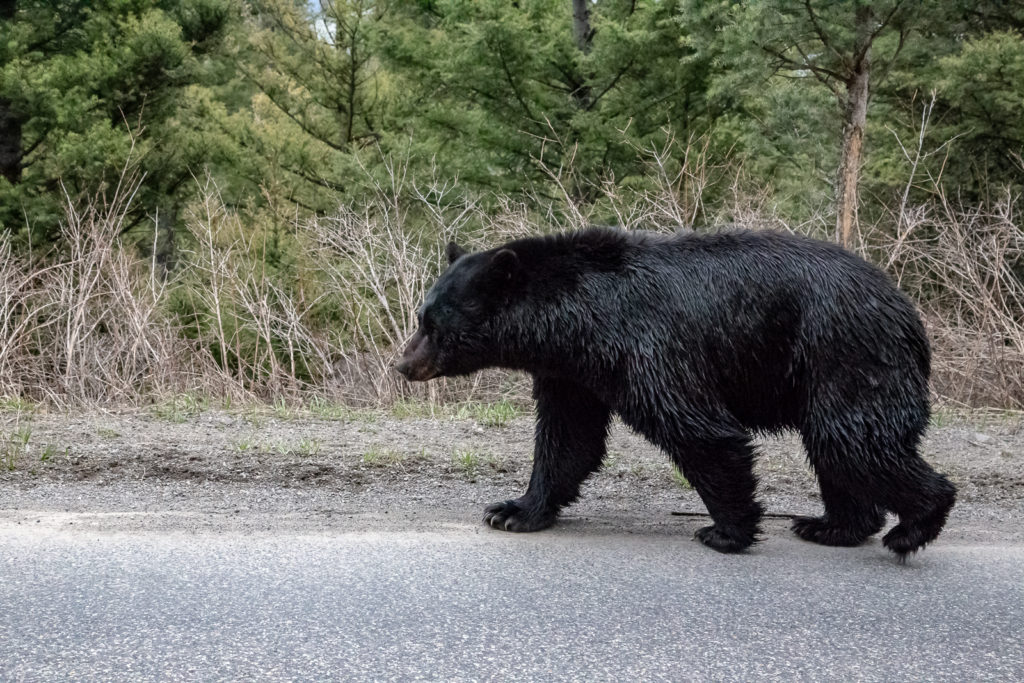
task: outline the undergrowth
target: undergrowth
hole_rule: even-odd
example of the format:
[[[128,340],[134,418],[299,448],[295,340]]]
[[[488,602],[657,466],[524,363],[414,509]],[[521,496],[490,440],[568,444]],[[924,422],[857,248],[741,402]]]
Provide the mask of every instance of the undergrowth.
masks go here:
[[[416,327],[416,308],[443,265],[443,245],[452,238],[474,249],[526,235],[612,223],[627,229],[703,229],[722,224],[816,234],[833,223],[828,216],[793,226],[773,212],[771,197],[744,185],[741,174],[703,173],[683,147],[649,152],[648,164],[655,183],[634,194],[612,184],[596,189],[597,198],[581,205],[570,193],[525,205],[505,196],[474,200],[454,185],[430,177],[417,182],[398,169],[370,195],[328,216],[294,220],[274,253],[268,252],[266,227],[225,206],[212,179],[203,180],[199,199],[186,211],[186,231],[172,272],[156,263],[143,240],[128,241],[126,223],[140,177],[127,170],[115,190],[102,199],[67,200],[61,238],[47,254],[19,252],[7,232],[0,232],[0,395],[9,411],[41,404],[64,406],[113,403],[146,406],[157,419],[180,421],[213,405],[228,407],[269,403],[281,419],[299,405],[324,418],[348,419],[361,410],[387,408],[396,416],[469,418],[487,426],[502,427],[529,405],[530,381],[523,375],[493,370],[467,377],[411,385],[393,371],[394,362]],[[1019,216],[1020,197],[1004,195],[978,206],[964,206],[949,198],[936,183],[930,199],[915,206],[905,197],[875,224],[861,226],[859,251],[883,267],[921,309],[934,346],[934,394],[946,404],[1024,409],[1024,237]],[[719,205],[708,206],[690,177],[716,178]]]

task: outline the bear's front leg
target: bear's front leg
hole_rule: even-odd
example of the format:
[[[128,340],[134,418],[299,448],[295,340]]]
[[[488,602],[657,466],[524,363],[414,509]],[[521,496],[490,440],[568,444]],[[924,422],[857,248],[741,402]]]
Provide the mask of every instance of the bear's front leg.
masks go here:
[[[739,432],[729,435],[724,424],[715,437],[697,438],[681,441],[672,453],[674,461],[703,500],[714,523],[696,530],[695,537],[710,548],[725,553],[741,552],[757,541],[760,532],[759,523],[764,510],[755,497],[757,481],[752,469],[754,451],[746,434]]]
[[[490,505],[485,508],[484,521],[492,527],[508,531],[525,532],[541,530],[553,524],[560,509],[577,498],[581,484],[590,474],[599,468],[605,455],[605,443],[610,422],[610,409],[588,390],[571,381],[548,377],[535,377],[533,393],[537,403],[537,417],[533,469],[528,489],[522,497]]]

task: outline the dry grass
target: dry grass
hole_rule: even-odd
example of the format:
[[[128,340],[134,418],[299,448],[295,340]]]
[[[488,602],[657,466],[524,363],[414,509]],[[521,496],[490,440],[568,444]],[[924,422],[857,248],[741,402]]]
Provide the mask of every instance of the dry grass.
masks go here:
[[[346,321],[347,333],[338,338],[332,349],[337,371],[326,384],[330,393],[348,402],[378,404],[418,397],[437,402],[453,399],[497,399],[509,394],[523,394],[524,380],[495,370],[464,379],[444,379],[426,384],[412,385],[400,378],[392,369],[405,343],[417,328],[417,309],[433,281],[442,270],[446,243],[461,237],[464,243],[470,235],[470,226],[489,225],[489,233],[505,240],[528,233],[530,229],[517,212],[501,213],[496,223],[471,200],[456,198],[453,186],[433,178],[423,186],[407,182],[402,169],[389,168],[389,184],[375,184],[375,192],[364,205],[341,207],[334,216],[311,220],[301,227],[314,243],[313,259],[319,272],[326,278],[341,320]]]
[[[221,397],[236,402],[316,397],[355,406],[385,406],[412,398],[433,402],[527,400],[528,379],[494,370],[466,378],[413,385],[399,379],[391,367],[416,324],[416,308],[442,267],[444,244],[451,238],[478,248],[525,235],[614,221],[627,229],[674,230],[719,223],[807,232],[832,223],[826,218],[791,227],[773,213],[768,192],[750,192],[741,172],[708,168],[706,144],[693,140],[679,146],[644,150],[650,184],[628,194],[612,182],[599,187],[586,203],[575,201],[562,182],[572,170],[549,172],[562,195],[526,204],[506,197],[490,198],[486,207],[435,178],[417,184],[396,165],[362,202],[340,207],[333,215],[288,225],[301,258],[294,271],[280,272],[267,266],[264,237],[239,215],[226,209],[211,178],[200,180],[200,197],[186,214],[188,237],[175,272],[166,276],[134,246],[123,244],[124,222],[139,181],[128,172],[110,198],[82,203],[68,201],[60,246],[44,258],[18,253],[0,232],[0,395],[65,405],[109,402],[143,404],[182,394]],[[939,192],[927,205],[910,206],[906,196],[889,219],[862,235],[862,252],[881,264],[918,303],[928,323],[935,349],[935,392],[944,400],[967,405],[1024,408],[1024,238],[1017,213],[1018,198],[1008,196],[988,207],[960,207]],[[716,185],[719,201],[713,206],[704,200],[706,188]]]
[[[168,284],[154,276],[154,267],[120,245],[125,215],[139,183],[136,177],[126,176],[108,199],[90,201],[80,205],[68,201],[60,238],[63,250],[39,261],[15,254],[5,233],[0,236],[0,393],[9,397],[25,397],[59,404],[86,402],[135,400],[140,394],[158,394],[205,385],[209,368],[198,348],[185,340],[165,312]]]
[[[872,251],[902,289],[917,301],[927,323],[933,346],[933,388],[938,397],[967,406],[1024,408],[1024,232],[1015,213],[1019,198],[1006,196],[985,207],[958,207],[940,193],[930,203],[902,211],[898,219],[899,232],[875,234],[868,240]]]

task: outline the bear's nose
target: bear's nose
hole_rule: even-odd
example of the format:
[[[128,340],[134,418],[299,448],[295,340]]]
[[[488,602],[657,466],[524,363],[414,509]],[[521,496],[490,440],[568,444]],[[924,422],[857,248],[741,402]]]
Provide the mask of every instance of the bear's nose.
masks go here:
[[[395,370],[402,375],[407,379],[409,378],[409,374],[411,369],[411,364],[406,360],[400,362],[394,366]]]

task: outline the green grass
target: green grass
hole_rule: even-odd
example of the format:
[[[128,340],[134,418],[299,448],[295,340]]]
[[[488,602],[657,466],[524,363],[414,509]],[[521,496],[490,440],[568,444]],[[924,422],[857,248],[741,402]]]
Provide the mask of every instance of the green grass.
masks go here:
[[[260,413],[256,407],[250,407],[245,413],[244,418],[250,425],[256,429],[263,429],[266,425],[267,420],[266,416]]]
[[[473,420],[486,427],[504,427],[524,414],[524,408],[512,401],[504,399],[494,402],[469,401],[446,404],[414,399],[399,400],[385,408],[363,408],[351,407],[317,394],[302,402],[292,402],[280,397],[269,404],[253,403],[238,406],[232,412],[230,402],[223,402],[222,409],[240,416],[256,428],[263,428],[269,419],[292,420],[311,416],[328,420],[356,421],[374,423],[383,415],[399,419],[442,419]],[[211,408],[211,398],[195,394],[187,393],[172,396],[151,405],[148,412],[156,418],[181,424]]]
[[[433,418],[438,416],[438,406],[432,403],[425,401],[403,399],[394,403],[390,408],[390,413],[393,417],[401,419],[410,418]]]
[[[253,438],[244,438],[231,442],[234,449],[240,452],[247,452],[255,449],[259,447],[258,441]]]
[[[0,412],[5,412],[26,413],[31,414],[38,408],[38,404],[28,399],[22,397],[0,396]]]
[[[942,408],[937,407],[932,410],[930,421],[930,427],[939,428],[950,425],[955,417],[955,412]]]
[[[279,439],[269,442],[263,442],[259,446],[261,452],[269,453],[272,452],[284,456],[297,455],[310,456],[318,454],[321,449],[321,443],[318,439],[302,438],[298,442],[288,441],[283,439]]]
[[[620,464],[623,458],[622,453],[610,449],[603,460],[602,467],[607,470],[611,470],[617,468]]]
[[[367,465],[375,467],[385,467],[403,464],[406,460],[405,456],[399,451],[392,449],[384,448],[376,446],[371,446],[362,456],[362,462]]]
[[[678,486],[685,489],[692,489],[692,485],[677,467],[673,466],[671,472],[672,481]]]
[[[231,445],[233,449],[241,453],[255,451],[266,454],[272,453],[285,456],[294,455],[312,456],[318,454],[322,447],[320,440],[306,437],[302,438],[297,442],[280,439],[264,441],[253,436],[232,440]]]
[[[338,420],[348,420],[352,411],[348,407],[320,396],[315,396],[308,402],[308,408],[309,412],[318,417],[323,419]]]
[[[469,448],[457,448],[452,449],[450,458],[453,469],[462,473],[468,477],[473,477],[482,470],[488,469],[497,472],[506,472],[507,468],[504,462],[495,455]]]
[[[274,400],[273,407],[273,413],[276,418],[283,420],[290,420],[298,417],[298,411],[293,406],[289,405],[285,399],[281,397],[279,397]]]
[[[182,423],[190,418],[200,414],[209,408],[209,398],[190,393],[174,395],[150,406],[150,413],[156,418],[176,423]]]
[[[480,453],[471,449],[461,449],[457,448],[452,451],[451,460],[456,469],[461,471],[467,475],[471,475],[476,472],[481,463],[482,458]]]
[[[486,427],[503,427],[523,413],[522,409],[513,402],[506,400],[489,403],[470,401],[452,404],[437,404],[426,401],[414,400],[402,400],[393,404],[389,410],[391,416],[399,419],[414,418],[428,418],[435,419],[443,417],[462,420],[472,419]]]
[[[454,406],[453,416],[459,419],[473,419],[485,426],[492,427],[503,427],[522,414],[520,408],[510,401],[502,400],[494,403],[467,402]]]
[[[967,415],[967,419],[973,424],[982,428],[993,427],[1003,427],[1017,425],[1024,425],[1024,411],[1019,410],[996,408],[983,408],[971,410]]]
[[[299,441],[297,449],[298,453],[308,456],[317,455],[321,449],[321,442],[317,439],[303,438]]]
[[[17,425],[14,430],[8,433],[0,432],[0,467],[12,472],[16,467],[18,456],[26,451],[31,438],[32,430],[30,425]]]
[[[320,396],[314,396],[308,403],[306,408],[310,414],[322,419],[332,420],[355,421],[374,422],[378,419],[379,411],[368,409],[353,408]]]
[[[941,404],[933,405],[930,420],[930,427],[939,428],[955,425],[966,425],[976,430],[992,426],[998,427],[1020,425],[1024,424],[1024,411],[1004,408],[968,408]]]
[[[40,456],[40,462],[48,462],[63,454],[65,457],[69,457],[71,450],[70,446],[66,446],[62,449],[57,444],[47,443],[44,448]]]
[[[282,439],[265,442],[261,442],[259,448],[260,452],[265,453],[274,453],[285,456],[290,455],[294,452],[294,447],[288,442]]]

